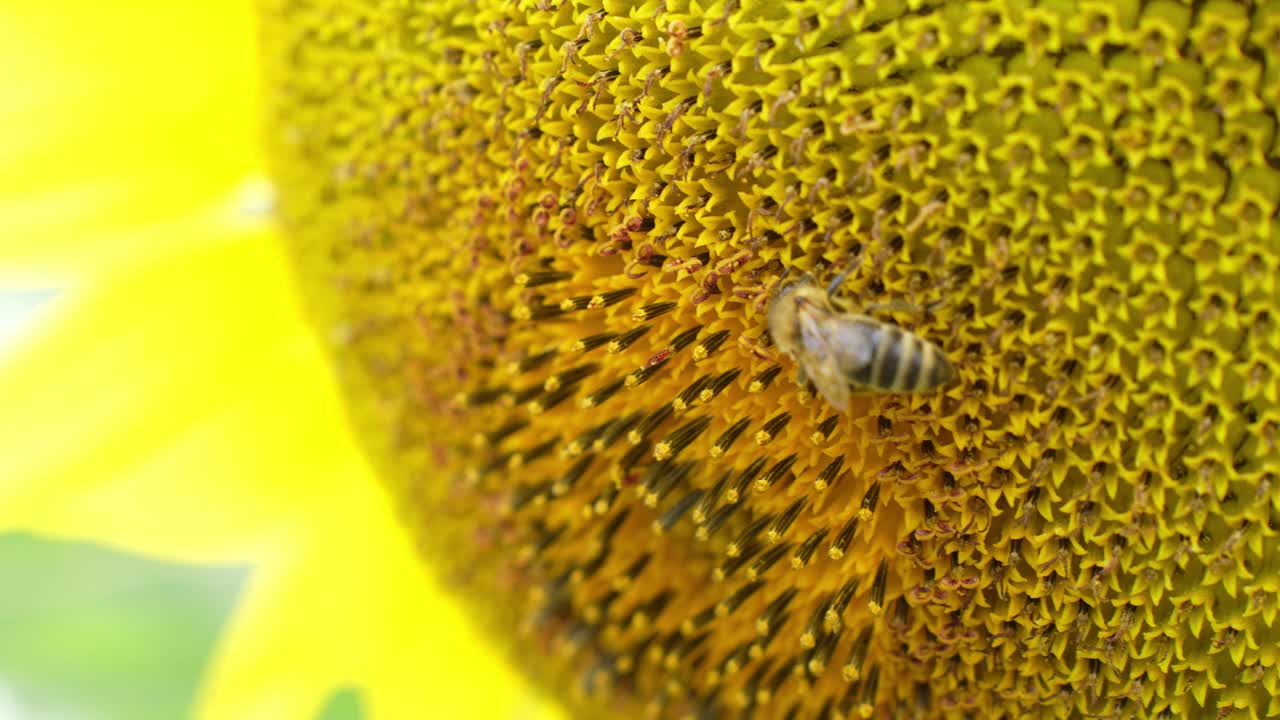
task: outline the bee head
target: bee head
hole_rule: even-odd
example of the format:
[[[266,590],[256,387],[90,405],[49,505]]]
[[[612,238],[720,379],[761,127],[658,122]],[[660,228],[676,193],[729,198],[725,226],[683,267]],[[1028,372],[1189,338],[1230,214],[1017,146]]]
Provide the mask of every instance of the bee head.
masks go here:
[[[788,280],[784,277],[770,297],[767,312],[768,331],[774,345],[785,354],[792,355],[799,342],[799,330],[797,313],[801,305],[805,303],[807,293],[814,285],[813,280],[807,273],[799,277]]]
[[[773,345],[789,355],[788,348],[794,347],[796,330],[795,324],[796,306],[795,298],[796,280],[788,281],[784,276],[769,297],[769,304],[764,314],[769,326],[769,337],[773,341]]]

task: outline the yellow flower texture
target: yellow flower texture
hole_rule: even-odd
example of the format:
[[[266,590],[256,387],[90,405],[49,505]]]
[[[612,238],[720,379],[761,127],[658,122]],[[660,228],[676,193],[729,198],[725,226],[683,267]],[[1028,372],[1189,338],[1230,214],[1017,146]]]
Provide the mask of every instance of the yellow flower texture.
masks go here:
[[[1268,717],[1280,715],[1278,596],[1280,381],[1280,176],[1275,113],[1280,103],[1280,4],[1247,2],[928,2],[921,0],[642,2],[312,2],[272,2],[265,14],[269,139],[286,233],[316,321],[332,338],[353,414],[425,556],[501,637],[514,637],[520,663],[588,714],[650,712],[665,717]],[[847,415],[793,380],[795,365],[770,346],[762,304],[784,271],[829,277],[848,267],[841,297],[942,346],[959,377],[941,391],[916,395],[859,393]]]

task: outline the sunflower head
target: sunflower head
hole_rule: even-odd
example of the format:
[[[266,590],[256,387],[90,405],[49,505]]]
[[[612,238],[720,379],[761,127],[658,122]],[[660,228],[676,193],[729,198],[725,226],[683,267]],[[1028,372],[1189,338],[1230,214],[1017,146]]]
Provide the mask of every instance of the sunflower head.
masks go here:
[[[574,702],[672,716],[867,717],[912,711],[927,717],[1062,715],[1254,716],[1280,714],[1277,660],[1280,398],[1280,231],[1275,108],[1280,105],[1280,7],[1250,2],[720,2],[273,3],[265,13],[271,134],[284,221],[317,324],[332,337],[355,417],[427,559],[519,648],[518,661]],[[797,364],[771,345],[765,304],[785,273],[826,279],[845,271],[840,303],[939,347],[955,380],[927,393],[855,392],[845,413],[796,377]]]

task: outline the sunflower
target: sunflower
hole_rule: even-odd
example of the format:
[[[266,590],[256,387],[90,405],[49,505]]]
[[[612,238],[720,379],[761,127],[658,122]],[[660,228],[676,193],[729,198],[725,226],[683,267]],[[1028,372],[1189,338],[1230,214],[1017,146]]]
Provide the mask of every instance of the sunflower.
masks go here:
[[[108,317],[156,317],[156,341],[123,360],[163,400],[144,407],[167,440],[210,408],[266,468],[234,473],[260,500],[268,541],[319,550],[304,607],[339,577],[397,613],[355,620],[397,628],[398,652],[347,655],[375,691],[434,658],[430,636],[403,631],[439,620],[436,595],[387,592],[396,582],[438,583],[535,682],[582,716],[777,717],[1274,716],[1278,714],[1280,354],[1280,175],[1275,122],[1280,99],[1280,5],[1250,2],[811,1],[422,3],[277,0],[261,4],[265,144],[283,247],[301,292],[295,308],[271,245],[151,249],[87,307]],[[765,307],[783,281],[843,276],[837,300],[939,347],[956,370],[954,382],[925,393],[858,392],[842,413],[773,344]],[[46,500],[102,466],[88,448],[57,459],[36,500],[12,504],[12,515],[85,532],[104,502]],[[32,380],[86,349],[63,344],[15,373],[21,419],[92,396],[123,407],[139,392],[102,393],[102,371],[77,365],[61,403]],[[204,463],[167,443],[129,498],[191,497]],[[361,554],[356,569],[400,558],[374,581],[333,568],[372,534],[400,549]],[[154,370],[156,346],[196,368],[180,391]],[[280,514],[294,518],[305,543],[277,540]],[[333,411],[312,404],[340,393],[353,434]],[[277,356],[286,325],[310,328]],[[164,520],[186,532],[193,521],[166,506]],[[228,641],[261,642],[261,624]],[[192,297],[156,313],[153,298]],[[125,534],[149,526],[120,512]],[[279,398],[276,369],[297,392]],[[115,327],[91,346],[123,342]],[[375,471],[350,458],[357,442]],[[298,665],[297,675],[334,676]]]

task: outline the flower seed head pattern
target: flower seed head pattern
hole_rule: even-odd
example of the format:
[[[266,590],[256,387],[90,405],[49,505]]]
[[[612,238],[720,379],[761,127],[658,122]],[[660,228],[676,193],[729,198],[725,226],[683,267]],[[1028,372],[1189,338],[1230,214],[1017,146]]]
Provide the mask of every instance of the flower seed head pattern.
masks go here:
[[[1264,2],[805,0],[439,2],[270,0],[263,9],[269,137],[284,223],[311,312],[332,343],[355,419],[425,557],[534,674],[585,712],[649,712],[662,717],[1268,717],[1280,714],[1280,449],[1280,185],[1276,109],[1280,104],[1280,4]],[[762,307],[783,271],[829,277],[851,267],[841,297],[938,344],[958,370],[954,383],[921,395],[856,395],[850,413],[836,414],[770,345]]]

